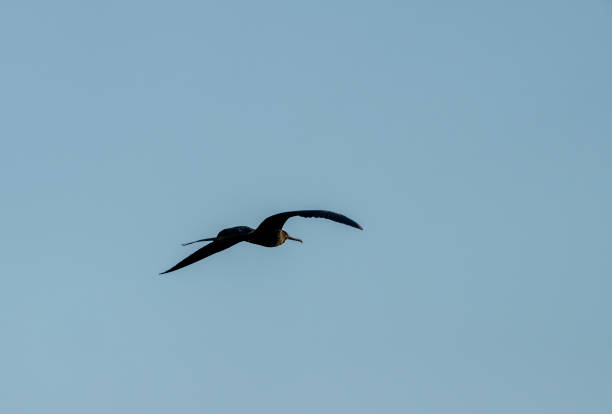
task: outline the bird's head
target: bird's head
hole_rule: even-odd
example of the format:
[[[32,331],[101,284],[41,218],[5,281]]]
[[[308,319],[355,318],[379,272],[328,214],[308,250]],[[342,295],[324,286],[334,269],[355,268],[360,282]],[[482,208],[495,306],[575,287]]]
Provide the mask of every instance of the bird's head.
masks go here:
[[[302,240],[300,239],[291,237],[288,233],[283,230],[282,231],[285,240],[287,239],[297,241],[301,243],[302,243]]]

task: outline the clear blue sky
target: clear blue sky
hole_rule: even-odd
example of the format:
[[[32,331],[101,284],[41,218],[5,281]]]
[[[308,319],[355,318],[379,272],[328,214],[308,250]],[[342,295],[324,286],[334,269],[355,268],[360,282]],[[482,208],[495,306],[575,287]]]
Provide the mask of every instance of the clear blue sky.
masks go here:
[[[612,4],[608,1],[308,1],[170,1],[8,1],[0,5],[0,182],[1,186],[0,411],[4,413],[513,413],[610,413],[612,409],[612,218]],[[323,220],[292,218],[285,229],[305,241],[269,249],[245,243],[163,278],[157,275],[196,249],[179,243],[214,235],[223,227],[258,224],[264,217],[281,211],[314,208],[337,210],[363,224],[364,232]]]

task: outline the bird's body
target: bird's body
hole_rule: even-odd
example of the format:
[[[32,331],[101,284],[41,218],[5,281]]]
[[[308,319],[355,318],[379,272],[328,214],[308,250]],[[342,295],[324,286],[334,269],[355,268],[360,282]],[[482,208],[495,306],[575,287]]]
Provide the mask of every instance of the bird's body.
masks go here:
[[[282,230],[277,230],[265,232],[259,231],[258,232],[256,228],[249,236],[246,241],[255,244],[266,247],[274,247],[278,246],[282,244],[286,241],[288,237],[287,233]]]
[[[216,237],[211,239],[216,241],[229,240],[236,238],[245,238],[243,241],[266,247],[275,247],[284,243],[289,237],[287,233],[282,230],[258,231],[257,229],[253,229],[247,226],[239,226],[235,227],[229,228],[220,231]],[[187,243],[185,245],[193,243],[193,242]]]
[[[324,218],[357,228],[362,229],[360,225],[347,217],[340,214],[324,210],[302,210],[282,213],[271,216],[266,219],[255,229],[245,226],[240,226],[228,228],[219,232],[216,237],[197,240],[193,242],[186,243],[183,245],[206,241],[212,241],[212,242],[198,250],[171,268],[161,274],[172,272],[232,246],[243,241],[267,247],[275,247],[281,245],[287,240],[293,240],[302,242],[302,240],[292,237],[286,232],[282,228],[288,218],[295,216]]]

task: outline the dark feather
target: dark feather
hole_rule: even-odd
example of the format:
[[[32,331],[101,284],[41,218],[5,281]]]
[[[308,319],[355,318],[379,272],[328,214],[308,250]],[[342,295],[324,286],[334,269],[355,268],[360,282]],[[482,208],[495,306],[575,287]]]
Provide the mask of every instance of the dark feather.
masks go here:
[[[280,230],[288,219],[295,216],[299,216],[307,218],[315,217],[316,218],[323,218],[363,230],[359,224],[345,216],[331,211],[321,210],[303,210],[299,211],[294,211],[281,213],[268,217],[259,225],[258,230],[265,230],[267,231],[275,229]]]
[[[206,245],[187,257],[171,268],[159,274],[165,274],[182,268],[205,258],[228,248],[240,242],[245,240],[245,237],[240,236],[238,237],[232,237],[214,241]]]

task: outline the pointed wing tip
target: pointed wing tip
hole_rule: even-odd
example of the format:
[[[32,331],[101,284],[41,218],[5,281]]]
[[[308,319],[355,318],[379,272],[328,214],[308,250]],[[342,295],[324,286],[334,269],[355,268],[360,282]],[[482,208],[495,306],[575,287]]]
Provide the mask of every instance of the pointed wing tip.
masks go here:
[[[356,228],[360,230],[363,230],[363,227],[359,224],[356,222],[352,220],[347,218],[350,221],[345,223],[343,223],[355,228]]]

